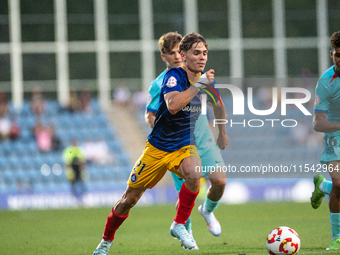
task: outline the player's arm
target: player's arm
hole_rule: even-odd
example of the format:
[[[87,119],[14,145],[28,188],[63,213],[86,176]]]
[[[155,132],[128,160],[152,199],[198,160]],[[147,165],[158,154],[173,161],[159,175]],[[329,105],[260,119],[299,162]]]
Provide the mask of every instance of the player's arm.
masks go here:
[[[155,127],[154,126],[155,118],[158,107],[159,98],[160,90],[161,90],[160,85],[158,79],[155,79],[151,84],[149,88],[149,93],[148,100],[144,117],[145,123],[151,128]]]
[[[192,86],[191,86],[186,90],[181,92],[177,91],[173,91],[166,94],[164,96],[165,101],[168,109],[171,114],[173,115],[180,111],[180,110],[188,104],[199,91],[196,87]]]
[[[155,127],[154,126],[155,118],[156,113],[154,112],[153,112],[146,110],[145,113],[145,123],[151,128]]]
[[[216,142],[218,146],[220,149],[224,150],[227,144],[229,139],[226,133],[226,130],[225,125],[218,125],[218,131],[219,129],[218,136]],[[220,100],[215,104],[213,105],[213,109],[215,118],[218,119],[227,119],[227,115],[225,110],[225,106],[222,100]],[[214,81],[214,71],[215,70],[211,69],[205,73],[207,78],[210,84],[211,83]]]
[[[327,133],[331,133],[336,131],[340,131],[340,122],[331,122],[326,119],[327,115],[327,113],[314,112],[313,119],[313,126],[315,131],[320,132]]]
[[[203,86],[199,83],[195,83],[190,86],[187,90],[181,92],[179,91],[175,91],[169,92],[164,95],[164,99],[166,103],[168,109],[171,114],[173,115],[175,114],[188,104],[196,95],[199,91],[198,87]],[[209,82],[213,82],[214,78],[214,71],[215,70],[211,69],[205,73],[206,77]]]
[[[219,148],[223,150],[224,150],[227,144],[229,139],[226,133],[226,130],[225,125],[220,125],[222,124],[218,125],[217,124],[219,132],[218,135],[216,142]],[[226,113],[224,104],[222,100],[221,100],[215,105],[213,105],[213,109],[215,118],[218,119],[227,119],[228,118]]]
[[[340,130],[340,123],[338,122],[330,122],[327,118],[330,102],[330,101],[332,97],[332,92],[327,85],[329,84],[329,79],[326,79],[320,78],[317,84],[315,92],[314,112],[313,119],[313,127],[316,132],[331,133]]]

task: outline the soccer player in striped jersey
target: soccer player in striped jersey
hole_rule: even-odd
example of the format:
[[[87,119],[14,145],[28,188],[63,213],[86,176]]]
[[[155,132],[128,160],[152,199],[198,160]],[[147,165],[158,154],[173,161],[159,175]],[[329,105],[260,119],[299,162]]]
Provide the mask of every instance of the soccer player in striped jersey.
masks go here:
[[[153,128],[156,113],[158,109],[159,100],[159,96],[161,89],[163,79],[168,70],[173,67],[178,67],[182,66],[182,61],[179,50],[179,44],[182,38],[182,36],[176,32],[170,32],[160,37],[159,42],[158,42],[162,60],[166,63],[166,68],[151,84],[149,90],[148,101],[145,114],[145,122],[149,127]],[[223,194],[226,182],[226,174],[218,172],[209,173],[208,171],[202,173],[202,177],[210,178],[211,186],[208,191],[204,203],[199,207],[199,211],[206,221],[209,230],[213,235],[218,236],[221,234],[221,227],[214,215],[213,212],[217,207]],[[208,120],[206,116],[200,115],[197,121],[195,129],[195,134],[198,152],[202,162],[202,166],[206,166],[208,170],[208,166],[224,166],[224,162],[220,150],[216,144],[214,136],[209,126]],[[172,173],[172,175],[176,189],[179,193],[184,180],[173,173]],[[190,216],[185,225],[188,232],[192,234],[191,225],[191,219]],[[194,249],[198,249],[197,245]]]
[[[152,188],[161,180],[168,169],[185,180],[179,194],[179,201],[175,217],[170,228],[170,234],[179,240],[182,246],[189,248],[194,248],[196,244],[184,226],[190,215],[200,188],[200,182],[201,172],[195,170],[202,165],[197,152],[194,131],[196,122],[200,114],[201,101],[200,96],[204,93],[202,89],[210,89],[209,93],[216,92],[214,101],[219,97],[218,90],[213,89],[214,73],[212,69],[203,74],[208,55],[208,46],[203,36],[196,33],[190,33],[181,40],[180,47],[181,56],[183,61],[183,66],[179,68],[171,68],[164,77],[160,96],[159,107],[156,113],[154,126],[148,138],[143,154],[136,162],[127,182],[128,186],[121,198],[116,202],[107,218],[102,240],[95,250],[93,255],[107,255],[115,236],[116,231],[128,216],[131,208],[137,203],[147,188]],[[226,134],[225,125],[219,125],[219,134],[216,141],[220,149],[224,149],[229,139]],[[225,110],[222,100],[213,105],[215,117],[222,120],[226,118]],[[203,79],[205,85],[201,85]]]
[[[324,138],[324,150],[320,162],[327,165],[328,171],[333,181],[328,181],[320,174],[314,176],[314,182],[315,188],[311,198],[312,208],[317,209],[320,205],[325,194],[329,194],[329,204],[332,240],[330,246],[325,250],[340,250],[340,31],[331,34],[331,48],[330,55],[334,65],[329,68],[320,78],[317,84],[316,89],[314,108],[313,125],[315,131],[325,133]]]

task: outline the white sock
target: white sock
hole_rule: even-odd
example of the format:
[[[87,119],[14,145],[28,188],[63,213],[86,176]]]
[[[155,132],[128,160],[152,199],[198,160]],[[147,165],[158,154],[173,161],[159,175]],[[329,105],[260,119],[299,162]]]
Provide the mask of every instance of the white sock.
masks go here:
[[[323,193],[323,182],[325,181],[322,181],[319,186],[319,188]]]

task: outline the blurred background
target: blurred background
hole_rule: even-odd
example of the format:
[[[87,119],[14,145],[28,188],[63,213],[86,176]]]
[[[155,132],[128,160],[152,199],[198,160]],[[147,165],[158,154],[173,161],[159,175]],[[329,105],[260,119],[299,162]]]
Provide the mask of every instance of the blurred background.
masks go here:
[[[149,130],[143,120],[149,84],[166,68],[160,57],[157,43],[160,36],[170,31],[177,31],[183,35],[193,31],[201,33],[207,40],[209,47],[209,60],[206,67],[215,69],[217,82],[223,83],[230,78],[247,94],[246,87],[254,87],[254,105],[258,109],[268,109],[271,105],[271,87],[289,86],[302,87],[312,92],[312,98],[305,107],[312,113],[315,85],[318,77],[332,64],[329,54],[329,40],[332,33],[339,30],[340,18],[340,2],[335,0],[261,0],[257,1],[235,0],[217,0],[213,1],[193,0],[127,0],[123,1],[111,0],[0,0],[0,196],[0,207],[12,209],[70,207],[84,203],[88,206],[112,205],[125,188],[127,179],[134,162],[142,151]],[[271,117],[297,120],[299,124],[294,128],[264,126],[260,128],[227,127],[230,142],[227,150],[222,153],[227,165],[252,165],[263,162],[275,165],[286,164],[318,164],[323,148],[322,136],[312,130],[312,117],[303,115],[297,108],[292,107],[286,116],[282,116],[279,108]],[[311,172],[307,175],[298,172],[291,175],[276,175],[269,179],[232,178],[228,183],[224,201],[230,203],[282,200],[308,201],[312,187]],[[72,190],[75,181],[66,172],[70,167],[63,156],[64,150],[75,139],[87,157],[81,175],[86,189]],[[176,193],[170,179],[166,177],[159,187],[147,192],[141,203],[163,203],[176,201]],[[232,111],[232,99],[230,93],[222,92],[229,118],[233,118]],[[246,115],[238,120],[260,119],[246,110]]]

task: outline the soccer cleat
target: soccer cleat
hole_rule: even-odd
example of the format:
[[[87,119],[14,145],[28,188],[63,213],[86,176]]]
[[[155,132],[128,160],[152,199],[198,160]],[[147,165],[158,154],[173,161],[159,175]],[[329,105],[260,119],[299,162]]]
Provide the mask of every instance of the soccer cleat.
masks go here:
[[[331,251],[339,251],[340,249],[340,238],[337,238],[333,239],[329,247],[327,248],[326,249],[326,250]]]
[[[199,247],[198,247],[196,242],[193,237],[192,232],[192,230],[190,230],[189,233],[190,236],[195,243],[197,245],[193,248],[187,248],[183,246],[183,249],[186,250],[199,250]]]
[[[319,208],[325,195],[319,188],[322,181],[326,180],[323,176],[322,174],[318,174],[313,177],[314,187],[314,192],[312,192],[312,194],[311,199],[310,197],[312,207],[315,209]]]
[[[196,243],[193,239],[189,234],[185,228],[183,224],[178,224],[175,222],[173,222],[170,228],[170,235],[176,238],[180,241],[182,246],[186,248],[195,248],[196,244]]]
[[[93,254],[94,255],[108,255],[109,250],[112,244],[112,241],[106,241],[102,239],[102,241],[100,243],[97,247]]]
[[[205,220],[207,224],[207,226],[210,232],[215,236],[219,236],[221,233],[221,228],[220,224],[214,215],[213,212],[209,213],[205,212],[204,208],[204,204],[203,204],[198,207],[198,210]]]

